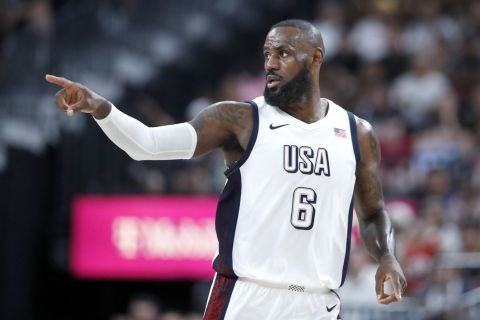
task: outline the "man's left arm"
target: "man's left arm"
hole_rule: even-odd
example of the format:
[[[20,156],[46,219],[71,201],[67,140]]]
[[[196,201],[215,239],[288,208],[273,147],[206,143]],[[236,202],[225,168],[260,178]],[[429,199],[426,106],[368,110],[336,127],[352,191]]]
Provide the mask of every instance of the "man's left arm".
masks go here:
[[[394,234],[390,219],[385,209],[381,182],[379,176],[380,158],[380,149],[378,140],[370,124],[366,121],[361,119],[357,119],[357,131],[361,160],[358,169],[354,193],[355,195],[355,207],[360,226],[360,232],[366,247],[372,257],[376,260],[379,265],[375,278],[377,299],[379,303],[386,304],[393,302],[400,301],[407,285],[405,277],[401,268],[395,256],[395,243]],[[389,295],[385,294],[384,289],[385,282],[390,280],[394,290],[393,294]]]

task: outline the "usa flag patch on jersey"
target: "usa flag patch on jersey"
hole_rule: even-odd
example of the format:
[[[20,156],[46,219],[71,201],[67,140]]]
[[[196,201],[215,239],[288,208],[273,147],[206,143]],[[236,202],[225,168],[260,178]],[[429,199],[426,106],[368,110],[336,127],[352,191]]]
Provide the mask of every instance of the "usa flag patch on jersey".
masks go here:
[[[343,138],[346,138],[346,130],[344,129],[334,128],[334,130],[335,136]]]

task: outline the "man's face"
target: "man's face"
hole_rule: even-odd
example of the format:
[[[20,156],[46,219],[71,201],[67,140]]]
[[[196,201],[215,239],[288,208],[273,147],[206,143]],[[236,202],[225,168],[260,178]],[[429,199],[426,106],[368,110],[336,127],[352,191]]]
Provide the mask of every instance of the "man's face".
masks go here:
[[[309,47],[302,39],[301,34],[297,28],[291,27],[279,27],[271,30],[267,36],[264,47],[265,66],[266,76],[266,84],[264,92],[264,96],[268,104],[282,108],[290,106],[300,100],[310,92],[311,78],[308,58],[309,56]]]

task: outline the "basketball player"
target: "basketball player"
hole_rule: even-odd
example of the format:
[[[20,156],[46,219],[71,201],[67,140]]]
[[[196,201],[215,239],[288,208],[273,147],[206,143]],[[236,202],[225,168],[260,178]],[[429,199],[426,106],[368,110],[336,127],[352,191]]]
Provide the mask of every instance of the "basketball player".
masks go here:
[[[219,198],[216,216],[216,229],[220,247],[213,263],[216,274],[203,319],[272,319],[339,319],[340,300],[333,290],[340,288],[345,279],[349,257],[353,196],[364,242],[371,255],[379,264],[375,280],[378,303],[386,304],[401,300],[407,282],[394,255],[394,238],[391,224],[385,208],[379,177],[380,153],[378,142],[371,125],[329,100],[321,97],[319,78],[325,50],[319,31],[310,23],[300,20],[287,20],[274,25],[268,33],[264,46],[266,81],[264,95],[249,102],[219,102],[205,109],[194,119],[187,123],[151,128],[124,114],[104,98],[82,85],[63,78],[47,75],[48,81],[64,88],[55,95],[58,108],[69,115],[79,112],[90,113],[111,140],[136,160],[189,159],[206,153],[216,148],[222,148],[228,168],[226,172],[227,182]],[[384,284],[391,281],[393,294],[384,293]]]

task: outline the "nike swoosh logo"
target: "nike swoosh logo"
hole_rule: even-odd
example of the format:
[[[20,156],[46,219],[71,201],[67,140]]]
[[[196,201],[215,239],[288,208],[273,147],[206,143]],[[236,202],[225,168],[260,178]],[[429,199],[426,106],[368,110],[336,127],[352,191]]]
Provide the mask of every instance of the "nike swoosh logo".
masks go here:
[[[327,306],[326,305],[327,312],[330,312],[338,305],[336,304],[330,308]]]
[[[275,126],[272,124],[274,123],[270,124],[269,128],[272,130],[273,130],[286,126],[290,125],[288,124],[284,124],[276,126]]]

